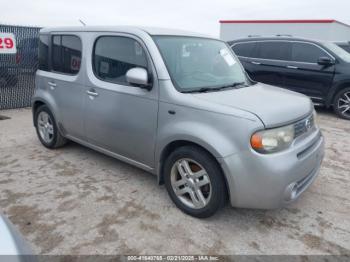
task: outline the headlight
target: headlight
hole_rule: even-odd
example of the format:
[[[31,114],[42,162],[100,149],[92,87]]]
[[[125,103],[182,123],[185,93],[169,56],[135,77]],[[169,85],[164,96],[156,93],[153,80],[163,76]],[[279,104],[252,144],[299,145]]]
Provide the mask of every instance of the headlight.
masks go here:
[[[283,127],[259,131],[252,135],[250,143],[251,143],[252,148],[261,153],[272,153],[281,151],[289,147],[292,143],[294,139],[294,125],[289,125]]]

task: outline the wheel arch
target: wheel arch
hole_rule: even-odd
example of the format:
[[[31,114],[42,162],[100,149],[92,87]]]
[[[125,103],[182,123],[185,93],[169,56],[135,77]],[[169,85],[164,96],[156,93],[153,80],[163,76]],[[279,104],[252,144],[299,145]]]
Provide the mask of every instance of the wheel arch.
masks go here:
[[[227,196],[230,197],[230,192],[228,183],[225,172],[215,156],[216,153],[213,152],[213,149],[209,149],[198,143],[188,140],[176,140],[169,142],[162,150],[159,158],[157,171],[158,183],[160,185],[164,184],[164,163],[166,159],[172,152],[178,148],[185,146],[194,146],[199,148],[203,150],[208,153],[217,164],[221,171],[224,180]]]
[[[347,81],[340,83],[334,86],[330,92],[329,93],[328,98],[327,96],[326,106],[329,107],[333,105],[333,101],[338,92],[342,90],[343,89],[350,87],[350,81]]]
[[[35,114],[38,108],[43,105],[47,106],[52,114],[55,120],[56,124],[59,128],[62,131],[60,127],[56,112],[53,108],[49,102],[44,99],[40,98],[35,98],[37,99],[33,99],[32,104],[32,109],[33,125],[36,126],[35,119]]]

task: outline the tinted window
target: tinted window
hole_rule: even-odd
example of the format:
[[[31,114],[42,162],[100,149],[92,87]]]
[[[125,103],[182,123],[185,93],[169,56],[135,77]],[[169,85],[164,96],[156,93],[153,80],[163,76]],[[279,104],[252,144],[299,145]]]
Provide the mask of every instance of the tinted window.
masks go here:
[[[256,45],[257,49],[257,53],[253,56],[257,58],[276,60],[290,60],[291,45],[289,42],[275,41],[268,41],[266,42],[257,42]]]
[[[49,36],[47,35],[40,35],[39,42],[39,55],[38,60],[39,58],[39,69],[41,70],[48,71],[49,69],[49,65],[48,61],[49,55],[49,47],[48,49],[49,43]]]
[[[250,42],[252,43],[242,43],[234,44],[234,46],[232,46],[232,48],[236,55],[246,57],[252,57],[254,48],[255,46],[255,42]]]
[[[81,60],[81,56],[82,48],[80,39],[76,36],[64,35],[63,36],[57,35],[58,36],[53,36],[52,41],[52,70],[68,74],[76,74],[79,72]]]
[[[97,39],[95,44],[93,61],[95,74],[99,78],[106,81],[125,85],[129,85],[126,80],[126,74],[129,69],[136,67],[141,67],[147,69],[147,60],[145,52],[141,45],[135,40],[127,37],[105,36]]]
[[[313,63],[317,63],[318,59],[321,57],[330,57],[325,52],[318,47],[314,45],[306,43],[293,43],[292,52],[292,61],[303,62]]]
[[[61,70],[61,36],[53,36],[52,39],[52,70],[60,72]]]

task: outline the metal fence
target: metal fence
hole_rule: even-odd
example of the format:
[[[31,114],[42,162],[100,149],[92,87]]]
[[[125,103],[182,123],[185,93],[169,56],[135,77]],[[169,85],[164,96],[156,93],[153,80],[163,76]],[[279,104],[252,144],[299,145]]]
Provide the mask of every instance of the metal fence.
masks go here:
[[[6,54],[0,53],[0,109],[7,109],[25,107],[30,106],[31,97],[33,93],[35,85],[35,75],[38,65],[38,40],[40,27],[29,27],[6,25],[0,24],[0,33],[12,33],[15,37],[17,49],[17,53],[13,54]]]

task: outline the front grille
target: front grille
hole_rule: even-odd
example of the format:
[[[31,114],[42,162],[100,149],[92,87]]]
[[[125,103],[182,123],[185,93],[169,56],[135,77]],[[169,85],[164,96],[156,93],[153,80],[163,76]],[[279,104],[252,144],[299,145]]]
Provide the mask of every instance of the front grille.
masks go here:
[[[310,116],[294,124],[294,126],[295,138],[300,136],[305,133],[309,132],[313,128],[315,124],[314,120],[314,116],[312,115],[310,115]]]

